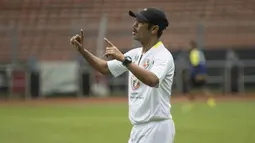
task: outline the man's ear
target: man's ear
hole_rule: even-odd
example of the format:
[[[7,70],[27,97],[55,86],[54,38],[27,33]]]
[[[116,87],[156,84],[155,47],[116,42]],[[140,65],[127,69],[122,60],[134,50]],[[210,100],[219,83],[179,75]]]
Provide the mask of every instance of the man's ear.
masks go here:
[[[152,34],[157,34],[159,29],[159,26],[157,25],[153,25],[151,29]]]

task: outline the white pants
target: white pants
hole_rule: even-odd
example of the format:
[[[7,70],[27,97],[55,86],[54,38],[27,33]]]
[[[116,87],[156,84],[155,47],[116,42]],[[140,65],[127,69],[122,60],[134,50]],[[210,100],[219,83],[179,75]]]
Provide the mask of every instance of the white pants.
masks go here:
[[[165,121],[152,122],[144,124],[138,125],[134,125],[131,131],[130,137],[128,143],[173,143],[175,134],[175,126],[173,120],[163,120]]]

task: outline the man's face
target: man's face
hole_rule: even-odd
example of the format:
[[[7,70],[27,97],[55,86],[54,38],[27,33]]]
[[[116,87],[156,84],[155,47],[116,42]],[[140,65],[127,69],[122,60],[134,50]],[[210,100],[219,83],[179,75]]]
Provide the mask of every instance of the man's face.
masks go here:
[[[138,19],[136,19],[133,25],[133,30],[132,34],[134,39],[138,41],[143,41],[147,39],[153,34],[151,30],[147,27],[150,25],[146,22],[142,21]]]

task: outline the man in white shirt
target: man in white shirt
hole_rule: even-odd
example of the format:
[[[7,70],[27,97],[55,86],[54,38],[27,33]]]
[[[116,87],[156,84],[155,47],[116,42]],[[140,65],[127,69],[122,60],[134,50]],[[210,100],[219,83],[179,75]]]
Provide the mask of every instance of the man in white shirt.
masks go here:
[[[93,68],[103,74],[111,74],[116,77],[127,71],[129,72],[129,118],[133,126],[128,143],[172,143],[175,135],[175,128],[170,111],[171,107],[170,101],[171,91],[173,80],[175,67],[172,55],[165,47],[159,39],[162,34],[163,30],[165,30],[168,25],[168,21],[163,11],[155,8],[146,8],[139,12],[135,12],[129,11],[129,15],[136,19],[133,25],[133,38],[141,43],[142,47],[133,49],[124,54],[121,53],[115,45],[105,38],[108,47],[106,47],[105,56],[114,58],[113,60],[107,61],[100,59],[92,54],[83,47],[83,30],[80,35],[73,36],[70,40],[71,44],[78,50]]]

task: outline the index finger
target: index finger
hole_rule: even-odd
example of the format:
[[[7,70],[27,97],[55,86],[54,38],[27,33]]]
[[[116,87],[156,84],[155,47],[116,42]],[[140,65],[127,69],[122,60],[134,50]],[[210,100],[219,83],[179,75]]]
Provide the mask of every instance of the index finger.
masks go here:
[[[103,39],[106,41],[107,45],[108,44],[111,46],[115,46],[106,38]]]
[[[82,28],[80,31],[81,36],[81,40],[83,40],[84,36],[84,33]]]

